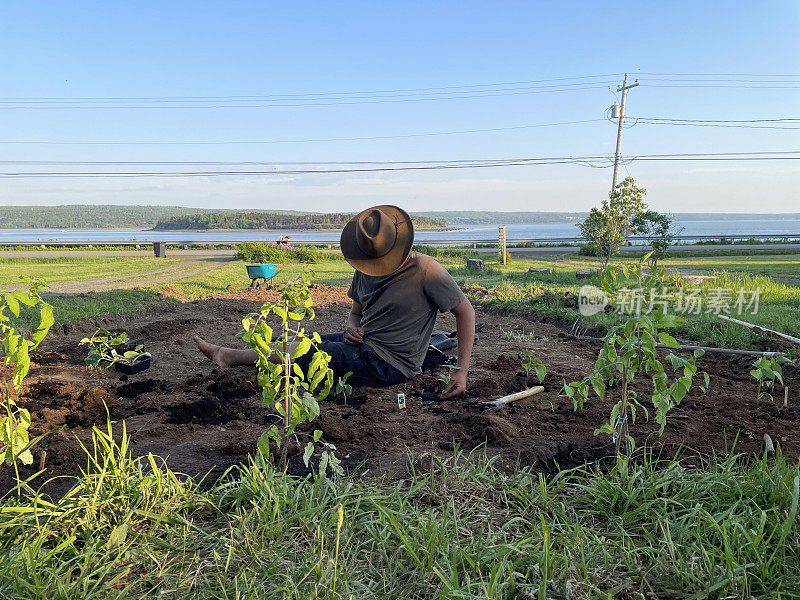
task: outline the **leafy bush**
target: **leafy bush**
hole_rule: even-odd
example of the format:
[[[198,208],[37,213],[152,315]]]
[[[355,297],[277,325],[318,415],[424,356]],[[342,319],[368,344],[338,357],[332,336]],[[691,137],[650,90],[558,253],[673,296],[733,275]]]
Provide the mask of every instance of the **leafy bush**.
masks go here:
[[[267,242],[246,242],[241,243],[236,258],[253,263],[273,263],[277,264],[290,262],[301,263],[316,263],[331,260],[337,260],[341,258],[340,253],[332,253],[320,252],[316,246],[309,245],[297,247],[287,243]]]
[[[444,258],[462,259],[469,258],[485,258],[487,254],[471,249],[435,246],[420,244],[416,244],[412,247],[414,251],[439,259]]]

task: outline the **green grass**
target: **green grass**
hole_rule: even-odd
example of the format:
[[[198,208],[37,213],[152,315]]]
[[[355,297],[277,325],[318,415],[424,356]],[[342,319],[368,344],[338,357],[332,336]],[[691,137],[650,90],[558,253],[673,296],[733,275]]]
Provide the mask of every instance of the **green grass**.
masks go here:
[[[219,267],[203,273],[187,277],[157,286],[157,290],[169,287],[174,291],[180,292],[181,296],[189,301],[228,291],[226,286],[230,285],[236,290],[241,290],[249,286],[250,280],[247,276],[244,261],[235,260],[224,263]],[[310,269],[314,272],[313,281],[322,285],[341,286],[346,286],[350,284],[354,271],[344,260],[309,264],[287,264],[279,266],[279,272],[272,281],[279,284],[296,277],[306,270]]]
[[[575,278],[575,270],[598,266],[597,260],[570,254],[542,259],[513,259],[506,265],[499,265],[494,255],[482,255],[489,271],[482,273],[464,268],[467,255],[445,248],[438,257],[460,283],[488,288],[488,293],[476,289],[470,295],[473,300],[526,311],[567,324],[580,320],[594,327],[598,333],[622,321],[619,315],[603,313],[584,318],[568,300],[585,283],[600,284],[598,275],[584,282]],[[765,327],[800,337],[800,287],[791,279],[800,273],[800,257],[789,255],[709,257],[677,257],[663,261],[669,270],[692,273],[717,274],[716,279],[706,281],[700,286],[707,296],[715,286],[735,291],[739,289],[762,290],[757,314],[732,315]],[[154,292],[124,291],[120,290],[83,297],[60,297],[54,300],[57,321],[72,322],[110,312],[140,311],[147,302],[158,297]],[[184,299],[194,300],[227,291],[228,284],[239,291],[250,284],[242,261],[230,261],[204,273],[183,277],[179,271],[173,281],[155,286],[156,292],[167,287]],[[755,336],[748,330],[737,326],[723,325],[714,313],[688,315],[686,324],[673,332],[682,340],[705,345],[749,349],[768,343],[768,338]],[[314,281],[323,285],[348,286],[354,270],[343,260],[326,261],[314,264],[284,264],[274,281],[279,283],[295,277],[308,268],[314,272]],[[55,259],[0,259],[0,276],[19,273],[21,265],[37,265],[46,275],[75,260],[68,257]],[[132,257],[119,259],[89,258],[76,260],[84,277],[96,278],[116,267],[109,260],[122,260],[132,269],[141,261],[151,261]],[[549,275],[529,274],[527,269],[532,266],[552,268]],[[147,269],[165,265],[164,259],[153,259]],[[634,258],[624,257],[615,264],[632,263]],[[70,278],[78,278],[78,271],[70,270]]]
[[[478,453],[431,461],[430,467],[396,483],[359,475],[332,480],[284,476],[259,460],[237,468],[211,487],[172,473],[158,457],[128,458],[126,436],[113,435],[95,431],[99,451],[91,451],[92,471],[59,501],[49,502],[26,491],[19,498],[13,492],[0,501],[0,596],[6,599],[51,598],[64,599],[347,598],[796,598],[800,597],[800,528],[797,523],[799,467],[782,457],[744,462],[732,457],[689,470],[676,460],[658,464],[644,455],[606,473],[588,466],[545,477],[523,467],[505,473]]]
[[[0,286],[24,286],[19,277],[22,275],[44,279],[49,283],[84,280],[135,274],[165,268],[178,263],[180,259],[160,259],[153,257],[100,257],[69,256],[65,257],[0,257]]]
[[[679,256],[667,259],[664,263],[666,267],[677,269],[683,272],[690,270],[707,272],[718,271],[744,272],[759,275],[800,281],[800,254],[786,255],[769,254],[765,255],[750,255],[744,256],[740,255],[736,256],[724,257],[694,257],[684,258]]]
[[[674,272],[703,273],[714,277],[697,285],[671,277],[672,282],[679,282],[686,292],[699,287],[704,299],[700,314],[685,314],[686,324],[672,331],[682,340],[710,346],[750,349],[769,343],[770,337],[755,336],[747,328],[725,324],[717,317],[716,311],[706,312],[710,307],[708,303],[718,287],[731,294],[729,315],[758,325],[800,337],[800,286],[787,275],[798,273],[799,258],[772,255],[768,261],[764,258],[734,257],[724,260],[717,258],[698,258],[669,259],[663,263]],[[599,333],[624,321],[617,313],[602,313],[586,317],[579,314],[574,300],[569,303],[569,297],[575,295],[583,284],[600,285],[600,278],[597,274],[588,280],[575,279],[575,270],[600,266],[595,260],[566,255],[548,260],[514,259],[506,265],[499,265],[493,257],[487,260],[487,272],[482,273],[459,266],[449,268],[455,279],[471,289],[470,297],[475,301],[526,311],[567,324],[580,320],[592,327]],[[756,289],[761,289],[757,314],[746,310],[739,314],[735,302],[739,289],[745,291],[747,300]],[[528,268],[532,266],[552,268],[550,275],[528,274]],[[633,259],[627,257],[614,264],[633,263]],[[673,288],[673,301],[679,288]]]
[[[53,296],[44,298],[54,309],[54,317],[56,324],[68,325],[88,319],[97,318],[112,314],[131,313],[143,311],[152,303],[163,298],[158,293],[152,290],[134,289],[122,289],[103,292],[94,292],[77,296],[73,295]],[[38,313],[23,307],[19,319],[14,321],[21,330],[28,333],[38,325]]]

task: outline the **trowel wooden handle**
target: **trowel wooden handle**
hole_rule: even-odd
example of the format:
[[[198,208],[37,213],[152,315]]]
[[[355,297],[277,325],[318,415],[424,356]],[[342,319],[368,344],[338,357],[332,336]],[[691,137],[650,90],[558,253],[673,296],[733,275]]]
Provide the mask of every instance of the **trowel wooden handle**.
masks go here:
[[[495,406],[499,406],[543,392],[545,388],[542,386],[534,386],[534,387],[512,394],[505,396],[493,401],[488,401],[484,403],[486,404]]]

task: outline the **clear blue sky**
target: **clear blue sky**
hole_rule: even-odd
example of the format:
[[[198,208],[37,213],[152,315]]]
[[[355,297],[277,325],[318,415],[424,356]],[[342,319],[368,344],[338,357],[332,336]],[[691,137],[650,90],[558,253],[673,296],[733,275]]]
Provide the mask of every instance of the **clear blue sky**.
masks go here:
[[[330,2],[111,2],[7,3],[3,10],[3,98],[55,98],[286,95],[462,86],[631,73],[642,82],[628,97],[628,116],[694,119],[800,118],[800,89],[661,87],[656,73],[800,74],[800,6],[787,2],[430,2],[426,3]],[[338,105],[230,108],[8,108],[1,108],[0,161],[378,161],[595,155],[613,153],[617,126],[609,121],[494,132],[371,140],[294,143],[193,145],[106,145],[110,142],[211,142],[297,140],[385,136],[495,128],[600,119],[618,95],[607,87],[617,76],[597,78],[599,88],[470,98]],[[0,179],[0,202],[7,204],[111,203],[352,211],[373,203],[397,203],[411,210],[587,210],[607,195],[612,171],[569,164],[449,171],[206,178],[81,179]],[[652,207],[677,212],[799,212],[800,163],[790,161],[763,162],[635,162],[623,169],[648,189]],[[666,126],[639,124],[624,131],[623,154],[800,150],[800,131]],[[98,167],[3,165],[2,170],[102,170]],[[58,145],[51,142],[101,142],[87,145]]]

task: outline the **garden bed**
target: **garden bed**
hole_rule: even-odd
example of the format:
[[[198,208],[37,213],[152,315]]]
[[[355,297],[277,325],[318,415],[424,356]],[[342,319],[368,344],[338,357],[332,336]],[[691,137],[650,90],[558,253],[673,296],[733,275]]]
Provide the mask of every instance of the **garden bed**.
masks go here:
[[[46,450],[46,477],[76,474],[87,462],[77,440],[89,444],[92,424],[105,426],[105,402],[118,431],[125,420],[134,454],[152,453],[167,457],[172,469],[195,476],[209,473],[212,478],[253,453],[258,436],[277,419],[262,404],[253,366],[221,369],[206,361],[191,340],[196,334],[216,343],[240,346],[241,319],[275,291],[253,290],[195,302],[160,301],[145,313],[115,316],[67,327],[57,327],[43,343],[23,387],[20,404],[31,411],[35,434],[64,425],[34,447],[34,466]],[[477,309],[477,322],[486,324],[475,348],[466,399],[439,401],[442,385],[435,372],[427,372],[405,384],[384,389],[357,388],[345,403],[333,395],[321,403],[321,416],[304,430],[321,429],[325,440],[334,444],[346,470],[365,469],[371,474],[401,477],[407,473],[409,452],[420,465],[432,454],[450,456],[455,443],[466,450],[485,444],[486,451],[510,469],[517,461],[544,471],[610,457],[614,450],[609,437],[592,434],[607,418],[612,396],[603,403],[591,398],[583,411],[574,412],[571,402],[557,396],[563,380],[576,380],[591,371],[599,344],[575,338],[554,325],[530,321],[527,317]],[[786,381],[791,391],[788,408],[784,409],[782,387],[774,400],[756,398],[756,384],[748,372],[751,360],[704,355],[697,364],[711,375],[711,389],[705,397],[694,387],[680,406],[671,412],[664,435],[659,437],[654,424],[640,420],[630,429],[638,442],[663,450],[662,457],[671,457],[680,448],[686,457],[727,453],[736,441],[736,451],[753,454],[762,452],[764,432],[769,434],[787,456],[800,457],[800,436],[797,425],[800,414],[800,376],[787,369]],[[132,377],[113,371],[88,371],[83,365],[84,351],[76,342],[99,326],[146,339],[146,349],[153,354],[152,368]],[[548,366],[544,393],[499,408],[480,404],[526,387],[519,353],[529,349]],[[311,291],[323,301],[311,327],[323,333],[341,329],[349,308],[344,288],[317,287]],[[289,468],[297,473],[305,469],[294,446]],[[436,328],[453,330],[454,319],[443,314]],[[51,484],[53,492],[69,487],[68,479]],[[403,391],[407,408],[399,410],[396,395]],[[11,484],[7,468],[0,481],[3,490]]]

